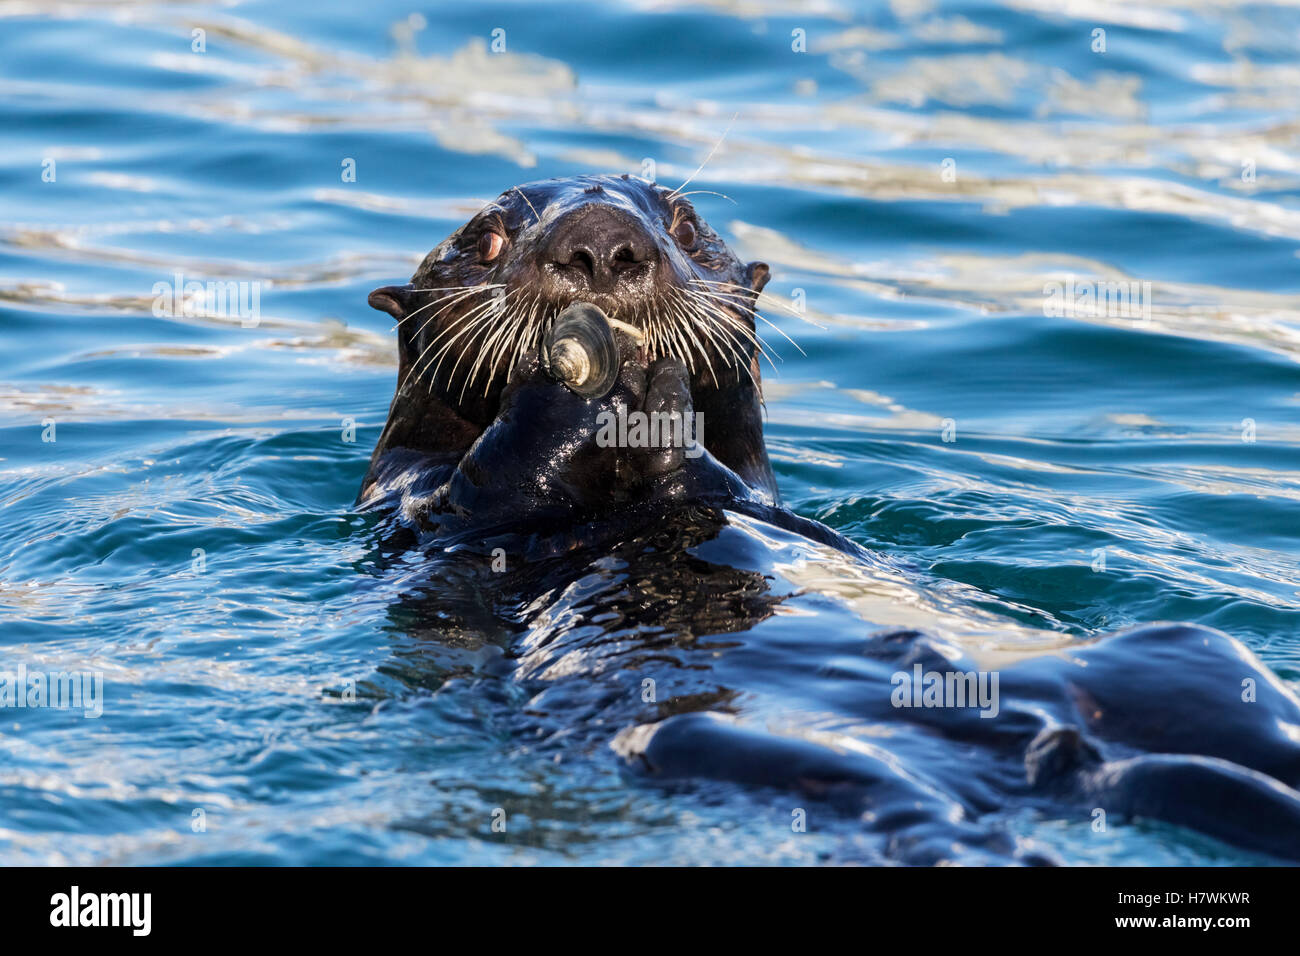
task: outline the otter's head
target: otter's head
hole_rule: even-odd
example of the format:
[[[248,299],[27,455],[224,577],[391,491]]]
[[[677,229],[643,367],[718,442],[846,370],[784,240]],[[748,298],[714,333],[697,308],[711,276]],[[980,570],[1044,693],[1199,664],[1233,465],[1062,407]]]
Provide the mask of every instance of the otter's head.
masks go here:
[[[761,338],[755,330],[755,302],[769,275],[765,263],[742,264],[682,195],[657,184],[626,175],[573,177],[527,184],[508,190],[440,244],[425,259],[408,284],[376,289],[368,302],[399,321],[399,388],[379,450],[402,446],[418,451],[451,452],[465,449],[497,415],[501,391],[518,356],[538,346],[551,321],[573,302],[590,302],[639,336],[638,360],[648,363],[666,356],[680,358],[689,369],[694,406],[730,422],[753,417],[748,430],[766,469],[759,422]],[[743,452],[728,455],[706,443],[724,462],[739,470]]]

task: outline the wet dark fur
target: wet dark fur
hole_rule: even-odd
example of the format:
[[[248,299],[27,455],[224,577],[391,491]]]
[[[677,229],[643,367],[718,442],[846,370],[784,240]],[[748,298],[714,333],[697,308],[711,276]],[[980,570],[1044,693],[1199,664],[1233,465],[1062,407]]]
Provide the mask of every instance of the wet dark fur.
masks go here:
[[[630,324],[646,321],[659,301],[694,280],[728,283],[736,318],[754,331],[752,305],[768,274],[762,263],[742,265],[684,202],[661,187],[624,177],[579,177],[511,189],[430,253],[408,285],[378,289],[369,301],[399,319],[399,386],[359,499],[398,518],[387,547],[428,549],[393,616],[451,655],[499,644],[501,657],[428,673],[411,664],[411,683],[449,693],[469,680],[476,704],[489,707],[505,758],[612,761],[663,785],[712,780],[794,795],[816,821],[881,834],[880,857],[912,862],[1049,862],[1053,855],[1011,839],[1000,819],[1027,810],[1093,828],[1101,809],[1112,822],[1148,819],[1186,826],[1276,858],[1300,861],[1300,700],[1240,643],[1217,631],[1189,625],[1150,625],[1003,666],[1000,713],[992,720],[964,708],[899,709],[891,705],[891,676],[920,664],[932,671],[975,670],[954,646],[914,631],[872,628],[827,597],[801,592],[783,579],[784,568],[829,559],[816,545],[828,545],[865,566],[882,562],[823,526],[781,509],[763,441],[757,347],[747,349],[748,370],[675,347],[651,355],[624,337],[621,376],[609,396],[585,401],[545,376],[532,341],[491,352],[492,368],[423,369],[420,358],[473,309],[475,294],[455,291],[495,282],[533,297],[552,315],[573,300],[589,301]],[[597,448],[592,439],[600,411],[620,409],[704,410],[706,454],[691,460],[674,450]],[[882,728],[849,750],[745,716],[774,687],[777,699],[800,695],[821,728]],[[491,227],[507,238],[499,260],[479,262],[481,233]],[[690,216],[698,241],[691,250],[674,241],[673,226]],[[916,571],[917,586],[939,592],[948,585]],[[659,689],[655,701],[642,696],[647,680]]]
[[[617,395],[604,402],[606,408],[643,402],[648,392],[662,407],[704,414],[704,443],[712,460],[771,501],[778,494],[763,440],[760,361],[752,308],[769,275],[765,263],[742,264],[681,195],[636,178],[597,176],[534,182],[508,191],[434,249],[406,285],[377,289],[369,303],[399,321],[399,386],[359,498],[366,502],[418,474],[457,464],[503,413],[539,421],[538,428],[564,427],[570,416],[551,407],[558,402],[576,410],[581,402],[539,372],[535,355],[538,335],[521,342],[501,327],[529,315],[538,334],[549,318],[574,301],[590,301],[615,318],[644,330],[675,306],[679,318],[686,298],[697,308],[706,303],[730,317],[729,335],[678,334],[653,354],[629,354]],[[644,472],[663,473],[667,466],[624,459],[613,474],[605,467],[608,456],[579,455],[567,469],[569,503],[599,508],[612,497],[620,504],[642,495]],[[507,448],[487,462],[489,447],[478,448],[474,464],[503,478],[502,489],[528,487],[506,477],[521,464]],[[470,330],[469,317],[494,295],[508,295],[502,318]],[[488,229],[504,236],[504,249],[492,262],[482,262],[478,244]],[[674,238],[671,229],[689,221],[696,240],[688,248]],[[566,466],[552,461],[548,472],[557,479]],[[492,353],[488,364],[475,368],[482,351]],[[432,359],[454,342],[439,364]],[[599,410],[589,405],[583,408],[589,419]]]

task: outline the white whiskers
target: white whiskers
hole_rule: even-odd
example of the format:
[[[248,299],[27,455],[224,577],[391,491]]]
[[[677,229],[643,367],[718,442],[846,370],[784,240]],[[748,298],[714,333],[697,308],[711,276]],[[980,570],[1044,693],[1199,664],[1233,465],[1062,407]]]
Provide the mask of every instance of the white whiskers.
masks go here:
[[[525,352],[540,347],[544,335],[561,310],[525,289],[509,289],[499,283],[418,291],[446,292],[403,318],[399,324],[427,311],[416,337],[432,326],[438,330],[423,346],[401,385],[425,378],[431,392],[436,385],[449,394],[458,380],[460,402],[482,378],[482,395],[488,396],[498,376],[507,376]],[[755,359],[765,360],[775,372],[780,356],[757,330],[756,321],[766,324],[802,352],[796,341],[755,309],[753,290],[739,284],[694,278],[685,286],[676,287],[612,320],[637,328],[648,362],[667,357],[680,358],[692,375],[702,374],[717,387],[729,376],[745,377],[758,388]],[[475,296],[488,293],[489,297],[477,302]],[[444,366],[450,366],[445,378],[440,377]]]

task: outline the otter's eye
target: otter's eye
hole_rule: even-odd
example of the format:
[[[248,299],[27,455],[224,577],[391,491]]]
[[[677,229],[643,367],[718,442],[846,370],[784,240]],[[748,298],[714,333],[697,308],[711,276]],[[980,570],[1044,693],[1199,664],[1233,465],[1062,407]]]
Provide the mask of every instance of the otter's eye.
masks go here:
[[[477,250],[481,261],[490,262],[497,258],[504,245],[504,238],[496,232],[487,231],[478,239]]]
[[[690,249],[694,247],[697,237],[696,229],[691,221],[687,219],[684,219],[674,227],[672,231],[674,237],[683,248]]]

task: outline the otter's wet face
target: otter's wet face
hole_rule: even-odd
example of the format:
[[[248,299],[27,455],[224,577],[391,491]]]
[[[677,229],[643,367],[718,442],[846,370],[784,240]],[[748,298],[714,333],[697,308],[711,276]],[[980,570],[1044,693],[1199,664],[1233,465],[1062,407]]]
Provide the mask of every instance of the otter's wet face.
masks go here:
[[[755,331],[754,303],[769,273],[762,262],[743,266],[684,198],[664,187],[632,177],[594,176],[541,182],[510,189],[432,251],[407,286],[382,288],[372,293],[369,303],[399,319],[402,386],[418,385],[451,406],[468,421],[482,427],[495,415],[498,394],[518,356],[537,345],[554,316],[575,301],[589,302],[639,333],[643,362],[667,356],[680,358],[691,372],[693,389],[726,387],[742,380],[757,388],[763,340]]]
[[[372,462],[372,478],[389,452],[397,450],[457,460],[500,415],[505,384],[522,359],[538,347],[560,313],[577,301],[596,305],[629,339],[622,360],[647,369],[661,361],[679,361],[685,368],[691,408],[705,417],[705,449],[747,481],[777,494],[763,441],[759,362],[767,346],[756,330],[756,300],[769,275],[764,263],[742,264],[681,194],[633,176],[586,176],[527,184],[507,191],[431,251],[407,285],[379,288],[370,295],[370,305],[395,317],[399,331],[399,386]]]

